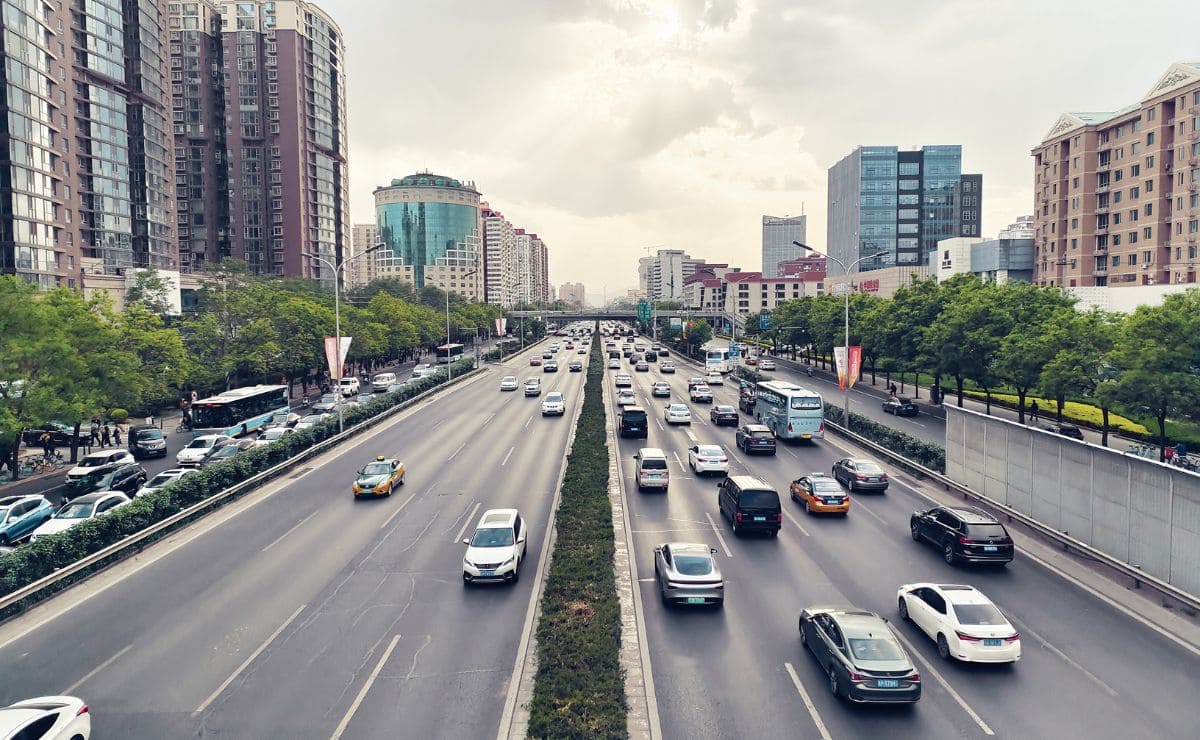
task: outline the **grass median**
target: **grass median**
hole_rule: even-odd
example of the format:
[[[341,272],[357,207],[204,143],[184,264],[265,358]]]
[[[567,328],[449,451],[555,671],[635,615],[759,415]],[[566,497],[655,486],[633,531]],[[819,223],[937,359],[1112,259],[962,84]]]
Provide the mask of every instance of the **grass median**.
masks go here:
[[[614,538],[611,507],[608,499],[609,460],[602,389],[604,366],[600,341],[593,341],[585,384],[584,399],[564,477],[556,519],[556,538],[537,629],[538,667],[530,710],[529,736],[540,738],[627,738],[624,680],[619,661],[621,626],[614,572]]]

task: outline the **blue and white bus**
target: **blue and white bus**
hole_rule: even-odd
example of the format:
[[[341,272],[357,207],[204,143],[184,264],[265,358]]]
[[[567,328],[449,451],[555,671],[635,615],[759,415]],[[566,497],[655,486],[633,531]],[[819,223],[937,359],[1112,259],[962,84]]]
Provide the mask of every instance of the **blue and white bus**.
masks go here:
[[[705,354],[705,372],[713,372],[728,373],[733,371],[734,363],[730,357],[728,343],[722,342],[711,341],[701,347]]]
[[[288,385],[258,385],[230,390],[209,398],[198,400],[191,407],[194,435],[207,434],[225,434],[229,436],[236,436],[257,430],[269,422],[274,415],[289,413]]]
[[[450,363],[463,359],[464,345],[455,343],[452,343],[439,346],[435,348],[435,356],[439,364]]]
[[[824,407],[823,400],[819,393],[787,381],[767,381],[758,383],[755,390],[756,401],[754,413],[757,420],[770,428],[777,438],[812,440],[824,438]]]

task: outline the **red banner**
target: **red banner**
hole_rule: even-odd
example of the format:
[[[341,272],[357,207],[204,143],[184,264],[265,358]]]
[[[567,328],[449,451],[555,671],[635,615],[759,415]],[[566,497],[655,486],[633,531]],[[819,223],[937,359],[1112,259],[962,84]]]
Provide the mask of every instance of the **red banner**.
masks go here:
[[[860,375],[862,359],[862,350],[861,346],[849,346],[849,359],[848,386],[852,387]]]

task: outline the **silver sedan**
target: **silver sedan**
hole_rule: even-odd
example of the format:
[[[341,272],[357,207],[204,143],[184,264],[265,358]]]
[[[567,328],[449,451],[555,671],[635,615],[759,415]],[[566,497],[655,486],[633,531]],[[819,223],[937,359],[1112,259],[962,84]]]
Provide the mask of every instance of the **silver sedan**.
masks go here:
[[[676,542],[663,544],[655,548],[655,575],[663,602],[667,605],[674,603],[693,605],[713,604],[719,607],[724,605],[724,582],[714,556],[717,551],[705,544]]]

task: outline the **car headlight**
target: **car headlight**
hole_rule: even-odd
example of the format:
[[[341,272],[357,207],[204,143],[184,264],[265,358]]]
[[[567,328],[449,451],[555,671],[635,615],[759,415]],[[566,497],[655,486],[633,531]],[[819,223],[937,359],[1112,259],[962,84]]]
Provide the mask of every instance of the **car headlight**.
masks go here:
[[[501,563],[500,567],[503,567],[508,565],[514,562],[515,558],[515,554],[514,556],[510,556],[508,559]]]

